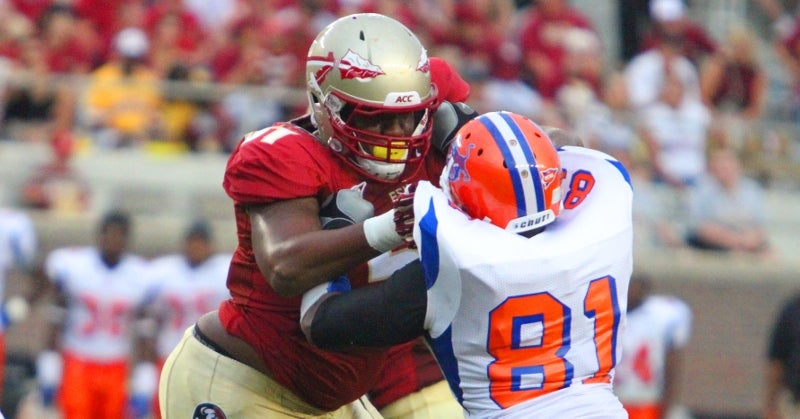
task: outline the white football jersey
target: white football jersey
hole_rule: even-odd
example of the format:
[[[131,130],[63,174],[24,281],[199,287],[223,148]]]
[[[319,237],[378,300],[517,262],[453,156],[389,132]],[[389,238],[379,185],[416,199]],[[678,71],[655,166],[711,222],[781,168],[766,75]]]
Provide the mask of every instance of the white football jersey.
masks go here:
[[[159,257],[152,262],[153,276],[158,286],[154,306],[162,320],[156,344],[157,355],[164,360],[181,339],[186,329],[195,323],[201,315],[218,308],[220,302],[230,297],[226,284],[231,254],[215,254],[198,266],[190,266],[185,256],[178,254]]]
[[[0,303],[6,299],[4,295],[6,280],[6,276],[12,268],[18,267],[27,268],[31,266],[36,255],[37,247],[37,238],[34,224],[26,213],[3,208],[0,212]],[[0,321],[0,334],[5,326]]]
[[[152,282],[147,260],[129,253],[114,267],[110,268],[102,261],[99,251],[93,247],[74,247],[54,250],[46,259],[46,272],[51,281],[55,282],[67,298],[67,311],[61,342],[62,350],[88,360],[103,362],[128,359],[130,353],[135,311],[143,305],[152,294]]]
[[[531,238],[508,232],[485,221],[469,219],[465,214],[450,206],[443,192],[427,183],[420,183],[415,195],[415,240],[418,245],[428,290],[428,300],[425,324],[428,340],[453,391],[469,417],[628,417],[610,387],[621,350],[618,340],[625,323],[626,298],[632,267],[632,192],[626,170],[607,154],[579,147],[565,147],[558,151],[565,176],[562,186],[565,205],[559,217],[541,233]]]
[[[634,405],[654,404],[660,402],[662,393],[667,349],[685,347],[690,337],[692,318],[691,310],[685,302],[673,296],[648,296],[639,307],[627,313],[627,327],[621,342],[623,350],[623,357],[617,368],[614,384],[615,391],[623,403]]]

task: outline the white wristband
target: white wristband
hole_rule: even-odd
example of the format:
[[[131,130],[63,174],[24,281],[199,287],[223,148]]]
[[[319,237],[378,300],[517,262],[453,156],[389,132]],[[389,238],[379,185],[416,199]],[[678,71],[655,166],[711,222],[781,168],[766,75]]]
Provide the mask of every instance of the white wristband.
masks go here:
[[[56,387],[60,384],[62,376],[63,365],[61,356],[57,351],[47,350],[42,352],[37,356],[36,363],[36,377],[39,385],[47,387]]]
[[[380,215],[369,218],[363,222],[363,227],[367,242],[372,248],[382,253],[389,251],[403,244],[404,242],[401,236],[397,234],[394,219],[394,208]]]

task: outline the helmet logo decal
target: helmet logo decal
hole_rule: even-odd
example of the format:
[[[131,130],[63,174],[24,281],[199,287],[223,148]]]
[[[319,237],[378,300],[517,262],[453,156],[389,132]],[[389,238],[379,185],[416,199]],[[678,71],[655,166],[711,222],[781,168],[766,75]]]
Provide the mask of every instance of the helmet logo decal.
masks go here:
[[[416,70],[424,73],[428,73],[430,70],[430,63],[429,59],[427,55],[427,51],[423,48],[421,52],[420,58]]]
[[[556,168],[549,168],[541,172],[541,180],[544,188],[547,189],[556,179],[560,175],[560,171]]]
[[[315,64],[320,66],[320,68],[314,75],[317,85],[321,85],[324,81],[328,74],[333,68],[334,63],[334,59],[333,52],[329,52],[327,56],[323,57],[319,56],[312,56],[307,59],[310,64]]]
[[[466,163],[470,153],[470,150],[477,146],[474,144],[468,144],[463,155],[459,153],[458,147],[452,147],[450,155],[447,165],[449,166],[448,173],[448,181],[455,181],[461,178],[464,182],[469,182],[471,178],[466,168]]]
[[[338,66],[340,73],[342,79],[360,79],[375,78],[386,73],[378,66],[349,49],[341,59]]]
[[[191,419],[226,419],[226,415],[219,406],[211,403],[201,403],[196,406],[193,414]]]

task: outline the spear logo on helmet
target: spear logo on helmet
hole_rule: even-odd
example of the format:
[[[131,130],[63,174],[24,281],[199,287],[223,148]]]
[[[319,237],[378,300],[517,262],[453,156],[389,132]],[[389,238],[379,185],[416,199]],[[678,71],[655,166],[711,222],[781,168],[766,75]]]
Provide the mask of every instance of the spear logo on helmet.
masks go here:
[[[339,65],[340,74],[342,79],[359,79],[374,78],[385,73],[381,68],[349,49],[341,59]]]

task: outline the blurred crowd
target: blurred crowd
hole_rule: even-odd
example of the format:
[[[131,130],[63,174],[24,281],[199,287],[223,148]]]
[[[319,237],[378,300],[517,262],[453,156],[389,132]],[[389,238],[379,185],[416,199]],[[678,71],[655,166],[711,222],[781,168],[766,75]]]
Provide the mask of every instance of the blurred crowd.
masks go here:
[[[0,141],[26,141],[50,144],[52,159],[36,169],[20,191],[20,204],[29,208],[80,211],[90,208],[90,184],[70,165],[73,155],[83,149],[139,148],[156,153],[228,153],[243,134],[304,113],[307,105],[303,76],[308,45],[320,29],[341,15],[365,11],[383,13],[404,22],[422,41],[431,56],[444,57],[471,85],[470,105],[480,112],[503,109],[530,117],[542,124],[573,129],[589,146],[612,154],[628,167],[636,193],[634,216],[639,244],[771,257],[773,250],[767,232],[763,194],[771,179],[763,162],[790,154],[798,140],[766,123],[769,80],[762,47],[772,47],[789,81],[789,118],[800,118],[800,23],[771,0],[758,1],[774,24],[774,32],[758,33],[743,21],[718,39],[690,15],[688,5],[681,0],[624,0],[636,24],[623,27],[624,58],[608,63],[608,39],[603,39],[590,15],[563,0],[0,0]],[[198,246],[205,259],[215,254],[207,225],[190,226],[185,234],[187,261]],[[146,312],[161,326],[170,319],[154,305]],[[121,227],[118,253],[127,246],[128,221],[116,221]],[[177,334],[188,326],[173,319]],[[161,296],[168,296],[168,287],[156,287]]]
[[[761,215],[750,213],[748,204],[710,209],[690,192],[701,186],[733,203],[755,200],[770,175],[761,169],[764,156],[785,156],[796,141],[764,125],[769,79],[759,48],[766,42],[771,43],[792,81],[800,81],[800,25],[779,10],[765,8],[780,30],[760,35],[744,23],[730,27],[724,39],[717,40],[689,14],[689,6],[681,0],[625,1],[637,23],[625,28],[622,49],[631,56],[610,63],[605,52],[611,39],[602,39],[591,17],[565,0],[304,0],[0,0],[0,103],[3,108],[0,138],[51,143],[54,161],[42,167],[21,191],[24,202],[34,208],[52,207],[51,182],[68,189],[64,205],[86,207],[89,198],[86,186],[70,169],[69,158],[79,148],[111,149],[137,147],[156,152],[228,152],[244,133],[302,114],[306,108],[303,73],[307,48],[317,31],[340,15],[363,11],[383,13],[401,20],[428,46],[429,54],[447,59],[472,85],[470,103],[478,112],[503,109],[526,115],[544,124],[574,129],[590,146],[609,152],[628,165],[644,191],[653,189],[673,194],[655,193],[651,202],[640,196],[640,220],[654,227],[652,240],[668,245],[684,244],[684,236],[704,248],[765,249],[764,238],[720,237],[709,232],[698,215],[676,227],[665,221],[673,208],[688,214],[691,208],[701,208],[705,217],[713,213],[726,232],[762,225]],[[762,0],[759,4],[777,7],[771,0]],[[726,149],[727,153],[708,153],[713,149]]]

